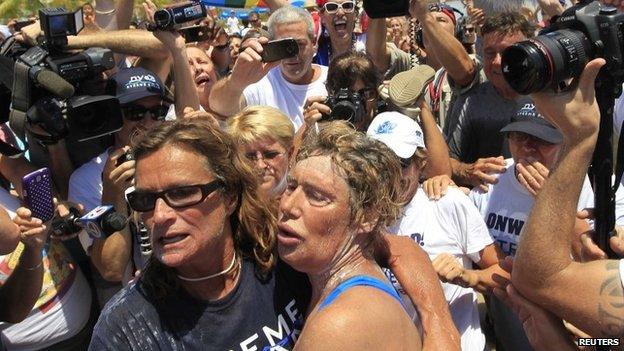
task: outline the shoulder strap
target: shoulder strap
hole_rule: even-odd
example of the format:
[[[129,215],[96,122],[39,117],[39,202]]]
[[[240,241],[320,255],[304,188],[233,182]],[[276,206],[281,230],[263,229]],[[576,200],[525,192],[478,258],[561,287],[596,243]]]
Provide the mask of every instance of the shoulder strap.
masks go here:
[[[341,283],[329,293],[325,299],[319,304],[319,311],[327,307],[341,294],[345,291],[353,287],[360,286],[366,286],[375,288],[384,292],[396,299],[404,308],[402,300],[394,288],[378,279],[368,276],[355,276]]]

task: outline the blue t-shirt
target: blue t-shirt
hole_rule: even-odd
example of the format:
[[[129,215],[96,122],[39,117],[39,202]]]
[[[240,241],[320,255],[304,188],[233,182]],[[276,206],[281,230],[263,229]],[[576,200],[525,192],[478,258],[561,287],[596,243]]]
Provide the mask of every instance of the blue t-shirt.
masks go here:
[[[95,327],[89,350],[268,350],[278,345],[287,350],[291,350],[301,331],[306,310],[310,300],[310,286],[306,276],[279,262],[273,272],[264,278],[257,274],[253,263],[245,260],[242,265],[241,277],[235,289],[227,296],[219,300],[209,302],[196,299],[188,294],[183,288],[162,300],[156,300],[143,286],[140,281],[125,288],[112,298],[103,311]]]

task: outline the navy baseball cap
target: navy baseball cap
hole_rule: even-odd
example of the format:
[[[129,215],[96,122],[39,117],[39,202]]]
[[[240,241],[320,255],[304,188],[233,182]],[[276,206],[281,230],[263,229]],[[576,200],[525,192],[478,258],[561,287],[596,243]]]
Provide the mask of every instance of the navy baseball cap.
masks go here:
[[[559,144],[563,142],[563,136],[559,130],[545,119],[537,110],[533,103],[527,103],[520,109],[512,119],[510,123],[499,131],[503,133],[512,132],[521,132],[545,141],[552,144]]]
[[[165,100],[166,92],[163,83],[155,73],[140,67],[134,67],[132,68],[122,69],[110,78],[110,84],[114,85],[114,93],[121,105],[125,105],[134,101],[151,96],[158,96]]]

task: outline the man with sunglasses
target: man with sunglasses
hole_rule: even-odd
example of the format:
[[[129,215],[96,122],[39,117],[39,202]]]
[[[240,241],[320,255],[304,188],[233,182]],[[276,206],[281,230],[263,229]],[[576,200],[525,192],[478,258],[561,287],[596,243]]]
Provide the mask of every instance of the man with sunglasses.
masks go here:
[[[117,212],[124,214],[128,211],[124,197],[125,190],[131,185],[134,174],[134,160],[120,162],[120,158],[128,152],[132,139],[164,120],[170,105],[166,100],[164,86],[156,74],[141,68],[131,68],[120,71],[109,80],[109,87],[118,99],[122,107],[123,121],[122,128],[114,134],[114,146],[77,169],[70,178],[69,193],[70,201],[82,204],[87,212],[102,204],[114,205]],[[120,282],[130,257],[132,245],[128,244],[134,239],[127,228],[106,238],[97,239],[81,238],[83,245],[87,248],[93,263],[105,280],[111,282]],[[107,291],[101,300],[106,301],[120,287],[116,285],[111,291]]]
[[[358,13],[358,8],[355,1],[351,0],[317,0],[317,4],[320,9],[320,18],[322,27],[318,45],[319,46],[315,62],[324,65],[329,65],[331,58],[354,49],[356,42],[354,34],[354,30]]]
[[[563,134],[538,113],[533,103],[527,103],[519,110],[508,125],[501,129],[501,133],[507,136],[512,158],[505,160],[506,167],[503,173],[497,176],[497,183],[488,185],[487,192],[475,187],[469,195],[479,210],[491,234],[506,255],[515,256],[522,230],[534,204],[536,196],[541,190],[559,157],[562,148]],[[506,350],[531,350],[530,344],[522,328],[522,323],[513,311],[494,295],[488,301],[488,310],[498,343]],[[577,209],[593,208],[593,193],[588,179],[586,176],[578,203]],[[583,222],[579,221],[579,228],[583,226]]]

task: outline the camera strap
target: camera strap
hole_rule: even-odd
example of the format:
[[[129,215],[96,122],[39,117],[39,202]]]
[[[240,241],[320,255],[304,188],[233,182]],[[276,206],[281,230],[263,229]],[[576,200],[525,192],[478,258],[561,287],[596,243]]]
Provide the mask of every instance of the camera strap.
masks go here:
[[[13,93],[12,98],[12,108],[10,113],[9,122],[10,127],[15,133],[19,139],[26,143],[25,134],[26,118],[26,112],[30,106],[30,99],[31,95],[29,73],[29,66],[17,60],[14,67]]]
[[[615,193],[620,185],[624,171],[624,130],[620,128],[620,134],[618,140],[616,160],[615,169],[615,181],[613,185],[613,193]],[[624,128],[624,120],[621,127]]]

